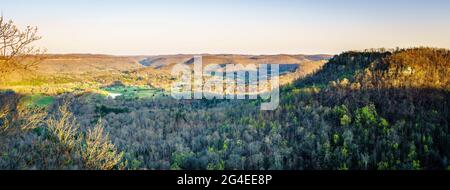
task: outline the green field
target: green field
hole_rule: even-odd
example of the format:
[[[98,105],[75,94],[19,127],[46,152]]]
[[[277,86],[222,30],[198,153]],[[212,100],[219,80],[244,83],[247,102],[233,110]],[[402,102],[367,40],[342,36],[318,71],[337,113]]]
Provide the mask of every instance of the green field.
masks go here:
[[[109,86],[111,87],[106,87],[101,89],[111,94],[120,94],[120,97],[122,97],[126,99],[137,99],[135,98],[142,99],[146,99],[160,97],[164,95],[163,91],[149,86]]]
[[[50,105],[54,102],[54,97],[45,95],[29,95],[31,96],[27,96],[22,99],[22,103],[27,106],[32,107],[46,107]]]

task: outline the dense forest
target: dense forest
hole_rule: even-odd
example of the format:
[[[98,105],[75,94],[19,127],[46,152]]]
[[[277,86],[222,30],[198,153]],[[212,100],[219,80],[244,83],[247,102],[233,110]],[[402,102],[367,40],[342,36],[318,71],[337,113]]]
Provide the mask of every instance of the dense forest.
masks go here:
[[[450,50],[430,48],[387,50],[369,50],[361,52],[348,52],[335,56],[318,71],[280,88],[280,107],[274,111],[259,111],[260,100],[176,100],[166,97],[150,100],[133,100],[122,98],[106,99],[90,94],[66,94],[59,96],[54,104],[47,108],[22,107],[20,103],[21,95],[13,92],[0,92],[0,168],[5,169],[207,169],[212,170],[235,169],[260,170],[306,170],[319,169],[344,170],[375,169],[383,170],[400,169],[450,169],[449,148],[450,54]]]

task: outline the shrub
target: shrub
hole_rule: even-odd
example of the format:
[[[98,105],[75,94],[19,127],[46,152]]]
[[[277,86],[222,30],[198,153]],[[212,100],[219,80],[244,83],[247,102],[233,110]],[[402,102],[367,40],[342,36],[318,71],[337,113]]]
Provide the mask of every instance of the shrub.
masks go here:
[[[103,135],[103,127],[98,123],[93,129],[89,129],[86,134],[82,148],[81,152],[84,165],[86,169],[105,170],[110,170],[120,165],[124,153],[122,152],[119,153],[116,147],[110,142],[109,138],[109,134]]]

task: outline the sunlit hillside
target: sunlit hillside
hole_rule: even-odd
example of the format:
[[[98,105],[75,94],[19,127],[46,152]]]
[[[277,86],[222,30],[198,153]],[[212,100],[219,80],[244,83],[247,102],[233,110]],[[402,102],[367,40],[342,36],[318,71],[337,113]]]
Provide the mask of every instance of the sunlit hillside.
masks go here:
[[[177,64],[184,64],[188,65],[192,60],[194,55],[143,56],[120,56],[77,54],[69,54],[65,55],[45,55],[40,63],[28,70],[19,70],[7,74],[4,78],[0,80],[0,89],[6,90],[10,89],[16,92],[26,94],[39,94],[56,95],[68,92],[77,92],[81,93],[86,92],[98,91],[100,87],[109,85],[116,81],[120,81],[128,85],[146,85],[170,91],[172,81],[171,71],[172,67]],[[210,64],[218,64],[222,65],[231,64],[280,64],[281,70],[285,67],[290,69],[286,70],[286,75],[282,77],[281,83],[288,83],[302,75],[308,74],[321,66],[330,56],[322,55],[310,56],[311,60],[307,59],[308,56],[293,55],[265,56],[254,56],[226,55],[206,55],[203,60],[204,67]]]

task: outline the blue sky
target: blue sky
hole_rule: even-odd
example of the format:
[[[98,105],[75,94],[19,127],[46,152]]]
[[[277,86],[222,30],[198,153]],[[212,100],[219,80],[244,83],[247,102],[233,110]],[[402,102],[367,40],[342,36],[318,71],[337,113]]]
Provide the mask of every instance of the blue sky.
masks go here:
[[[450,1],[440,0],[379,0],[375,1],[365,0],[345,0],[341,1],[325,0],[258,0],[166,0],[154,1],[132,0],[124,1],[112,0],[71,0],[67,1],[55,0],[32,1],[28,0],[0,0],[0,9],[5,17],[13,20],[20,26],[32,25],[39,27],[39,33],[44,37],[37,45],[47,48],[50,53],[101,53],[122,55],[151,54],[204,53],[276,54],[281,53],[338,53],[343,51],[382,47],[391,48],[395,47],[428,46],[450,48]]]

